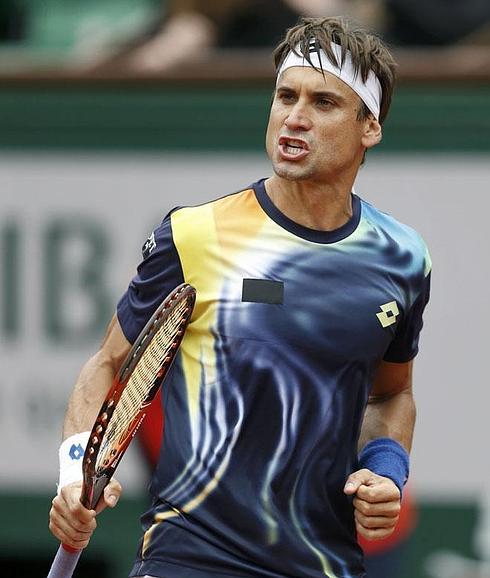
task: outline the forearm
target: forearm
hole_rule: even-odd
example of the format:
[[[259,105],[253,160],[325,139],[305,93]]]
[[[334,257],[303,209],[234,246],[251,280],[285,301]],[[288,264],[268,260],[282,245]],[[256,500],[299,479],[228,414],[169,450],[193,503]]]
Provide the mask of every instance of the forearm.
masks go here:
[[[410,388],[391,395],[375,396],[370,397],[365,413],[359,443],[360,450],[370,441],[377,438],[384,437],[392,438],[397,441],[409,452],[411,448],[416,415],[416,409],[412,389]]]
[[[360,469],[350,475],[344,489],[346,494],[355,496],[354,501],[356,528],[361,535],[369,540],[385,538],[393,532],[399,516],[402,492],[409,472],[409,458],[407,454],[410,450],[415,421],[415,405],[412,393],[412,363],[394,364],[383,362],[380,366],[375,378],[363,421],[359,443],[359,463]]]
[[[78,449],[82,443],[86,443],[89,436],[82,433],[91,430],[98,411],[112,383],[115,372],[115,358],[103,347],[99,352],[87,361],[82,370],[69,402],[64,424],[63,436],[66,441],[62,443],[59,451],[60,461],[60,473],[57,494],[53,500],[50,515],[50,530],[63,544],[78,550],[86,547],[97,525],[94,517],[107,506],[112,507],[116,505],[122,490],[121,485],[113,478],[104,489],[96,504],[82,503],[83,466]]]
[[[100,350],[91,358],[84,365],[69,401],[64,423],[63,434],[63,439],[80,432],[91,430],[98,412],[113,381],[115,375],[131,347],[124,335],[120,327],[116,316],[114,316],[109,325]]]
[[[91,429],[101,405],[112,383],[115,373],[115,369],[112,364],[108,360],[104,360],[101,352],[99,352],[88,360],[81,372],[69,401],[63,428],[63,439],[65,439],[73,434]]]

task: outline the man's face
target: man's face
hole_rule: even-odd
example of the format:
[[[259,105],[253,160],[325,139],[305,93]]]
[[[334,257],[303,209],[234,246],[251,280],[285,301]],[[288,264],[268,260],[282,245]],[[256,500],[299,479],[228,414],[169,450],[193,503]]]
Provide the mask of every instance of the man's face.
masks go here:
[[[364,150],[380,141],[381,135],[379,124],[373,119],[359,121],[357,118],[361,103],[359,96],[346,84],[328,72],[322,73],[310,67],[291,67],[282,74],[277,85],[270,113],[266,139],[266,148],[276,174],[289,180],[328,182],[348,171],[357,171],[362,159]],[[372,138],[373,134],[379,129],[378,138]]]

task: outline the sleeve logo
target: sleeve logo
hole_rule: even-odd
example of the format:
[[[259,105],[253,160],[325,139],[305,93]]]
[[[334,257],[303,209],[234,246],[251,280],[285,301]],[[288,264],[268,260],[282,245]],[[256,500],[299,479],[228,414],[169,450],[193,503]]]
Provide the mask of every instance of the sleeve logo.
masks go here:
[[[380,308],[382,312],[376,314],[376,315],[382,326],[384,328],[388,327],[396,323],[397,317],[399,314],[399,309],[396,301],[391,301],[391,302],[381,305]]]
[[[154,232],[152,232],[152,233],[147,240],[143,246],[142,250],[143,256],[146,259],[152,252],[156,247],[157,246]]]

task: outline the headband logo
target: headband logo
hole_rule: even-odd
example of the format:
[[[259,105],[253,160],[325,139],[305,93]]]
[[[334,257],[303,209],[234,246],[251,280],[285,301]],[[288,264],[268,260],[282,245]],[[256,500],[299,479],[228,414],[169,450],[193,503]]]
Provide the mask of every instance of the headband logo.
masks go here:
[[[309,45],[309,53],[315,53],[319,54],[320,53],[320,49],[318,41],[315,39],[311,39]]]

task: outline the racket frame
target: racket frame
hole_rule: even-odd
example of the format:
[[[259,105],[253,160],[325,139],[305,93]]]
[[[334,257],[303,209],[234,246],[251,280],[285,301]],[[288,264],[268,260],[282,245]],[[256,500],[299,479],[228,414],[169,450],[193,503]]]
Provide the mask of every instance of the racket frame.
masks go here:
[[[183,283],[174,289],[154,313],[137,338],[121,366],[112,384],[100,409],[91,432],[84,455],[82,466],[83,478],[81,501],[84,506],[89,509],[95,508],[103,492],[131,441],[136,434],[141,423],[146,415],[145,408],[151,403],[168,372],[173,362],[191,317],[196,297],[195,289],[187,283]],[[153,337],[162,326],[173,311],[176,303],[186,299],[187,305],[170,351],[163,361],[155,378],[137,414],[127,428],[123,439],[119,440],[117,448],[112,450],[110,455],[103,467],[96,467],[97,459],[109,423],[125,388],[135,368]]]

